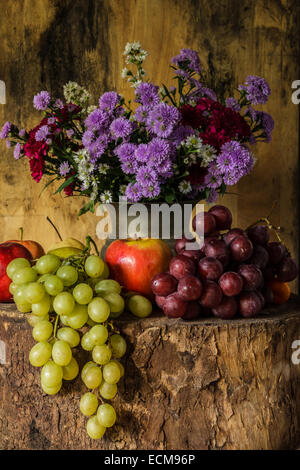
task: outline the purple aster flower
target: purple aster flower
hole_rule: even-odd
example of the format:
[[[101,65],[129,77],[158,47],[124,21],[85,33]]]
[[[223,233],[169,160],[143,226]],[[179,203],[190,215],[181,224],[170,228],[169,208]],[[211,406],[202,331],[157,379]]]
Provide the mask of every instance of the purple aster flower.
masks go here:
[[[111,123],[110,128],[111,134],[116,138],[125,138],[129,136],[132,131],[132,123],[127,119],[123,117],[121,117],[116,119]]]
[[[11,130],[11,123],[7,121],[2,128],[2,129],[0,133],[0,138],[2,139],[6,139],[8,137],[9,133]]]
[[[173,141],[176,146],[180,145],[182,141],[184,141],[186,138],[187,137],[194,134],[196,132],[191,127],[187,126],[180,125],[173,131],[169,138]]]
[[[23,138],[25,136],[26,132],[26,131],[24,128],[20,130],[18,136],[19,134],[19,137]]]
[[[181,117],[178,109],[165,103],[161,103],[156,105],[150,113],[147,120],[147,124],[150,130],[152,130],[158,137],[162,137],[166,138],[170,135],[180,120]]]
[[[98,130],[103,130],[107,128],[109,124],[109,115],[104,111],[99,109],[95,109],[92,113],[88,115],[85,121],[85,125],[89,130],[100,131]]]
[[[46,140],[46,144],[49,145],[53,144],[52,143],[52,139],[51,138],[47,138]]]
[[[127,174],[134,174],[138,165],[135,156],[136,145],[134,144],[129,143],[125,143],[120,145],[116,148],[114,152],[118,157],[121,162],[121,167],[123,172]]]
[[[74,134],[74,130],[72,129],[68,129],[66,132],[67,135],[70,139]]]
[[[161,188],[158,182],[156,182],[148,181],[143,188],[142,193],[145,198],[151,198],[151,199],[156,197],[159,196],[160,192],[161,192]]]
[[[135,151],[135,156],[138,162],[144,163],[148,163],[147,162],[149,158],[149,149],[148,144],[139,144]]]
[[[222,177],[218,171],[216,170],[219,170],[215,167],[216,166],[211,164],[208,168],[208,174],[205,176],[204,183],[206,186],[212,189],[216,189],[220,187],[222,183]]]
[[[142,104],[144,106],[152,106],[158,104],[159,104],[160,100],[158,93],[159,87],[152,84],[152,83],[143,82],[139,84],[135,90],[135,97],[136,95],[135,101]]]
[[[221,147],[221,151],[216,161],[216,165],[220,173],[223,174],[223,177],[225,184],[231,185],[235,184],[244,176],[248,174],[252,171],[254,163],[253,155],[252,154],[247,147],[236,141],[232,141],[225,144]]]
[[[109,113],[111,113],[119,103],[121,98],[121,96],[115,92],[113,91],[111,92],[106,92],[100,97],[99,102],[99,106],[100,110],[103,110]]]
[[[207,200],[207,203],[212,203],[216,202],[217,198],[218,198],[218,194],[216,190],[215,189],[211,189],[209,195],[206,200]]]
[[[136,175],[136,181],[143,187],[148,184],[157,182],[157,174],[153,169],[146,166],[142,166],[137,170]]]
[[[240,105],[237,100],[233,97],[230,97],[226,99],[226,107],[233,109],[235,111],[239,112],[241,109]]]
[[[239,90],[245,90],[247,99],[254,105],[259,104],[264,104],[266,103],[271,92],[270,88],[268,84],[264,78],[252,75],[249,75],[246,80],[244,85],[239,85]]]
[[[274,128],[274,121],[270,114],[266,113],[266,112],[254,110],[253,108],[249,107],[248,110],[252,120],[262,127],[263,133],[265,138],[267,142],[271,142],[271,135]]]
[[[69,163],[66,161],[65,161],[61,163],[59,168],[59,172],[62,177],[66,177],[70,172],[70,168],[71,170]]]
[[[33,102],[35,109],[42,111],[45,110],[49,107],[51,101],[51,97],[48,91],[41,91],[40,93],[34,96]]]
[[[6,146],[7,148],[11,148],[11,142],[8,140],[6,140]]]
[[[50,125],[55,124],[56,120],[54,117],[50,117],[49,119],[48,117],[47,123]]]
[[[144,123],[146,123],[151,109],[149,106],[145,106],[141,105],[136,109],[135,116],[136,121]]]
[[[181,69],[174,71],[175,75],[176,75],[186,80],[190,80],[191,79],[190,75],[191,74],[186,71]]]
[[[125,192],[125,196],[128,200],[130,202],[135,203],[133,202],[138,202],[142,197],[143,196],[142,192],[142,188],[136,183],[129,183],[127,187]]]
[[[64,106],[63,102],[61,101],[63,100],[57,99],[56,100],[54,104],[54,107],[58,109],[62,109]]]
[[[49,128],[47,125],[42,125],[37,131],[35,135],[35,140],[38,141],[46,141],[49,134],[50,129]]]
[[[185,48],[184,48],[180,50],[180,54],[177,55],[171,59],[171,63],[175,64],[177,67],[182,68],[188,67],[189,69],[198,73],[202,72],[201,71],[201,68],[200,59],[197,52],[193,50]]]
[[[21,154],[21,152],[22,148],[20,143],[17,143],[14,149],[14,157],[17,161],[20,158]]]
[[[89,148],[90,153],[94,156],[98,158],[104,153],[107,147],[109,141],[109,137],[105,134],[102,134],[93,142]]]
[[[89,130],[88,130],[86,131],[85,131],[82,137],[82,143],[88,150],[91,145],[96,139],[95,133]]]

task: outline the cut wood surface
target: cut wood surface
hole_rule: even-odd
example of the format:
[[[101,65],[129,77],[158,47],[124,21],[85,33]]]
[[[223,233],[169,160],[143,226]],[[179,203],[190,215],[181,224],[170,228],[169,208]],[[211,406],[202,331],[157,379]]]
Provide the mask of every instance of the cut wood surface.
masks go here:
[[[296,449],[300,439],[300,366],[292,362],[293,342],[300,339],[300,301],[295,298],[285,305],[268,309],[255,319],[224,320],[208,318],[190,322],[168,319],[158,313],[141,321],[125,315],[116,324],[128,341],[128,352],[124,361],[126,373],[120,384],[118,393],[113,402],[118,414],[117,424],[100,441],[93,441],[87,436],[85,428],[86,420],[79,411],[80,396],[87,390],[79,378],[69,383],[65,382],[58,396],[46,396],[39,386],[39,371],[28,363],[28,353],[34,342],[25,315],[18,313],[13,305],[0,305],[0,448],[5,449],[236,449]],[[90,359],[89,355],[75,352],[80,364]]]

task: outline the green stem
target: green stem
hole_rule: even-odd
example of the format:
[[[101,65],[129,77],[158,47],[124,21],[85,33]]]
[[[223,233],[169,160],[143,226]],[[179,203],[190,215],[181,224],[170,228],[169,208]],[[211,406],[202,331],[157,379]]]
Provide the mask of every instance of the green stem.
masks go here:
[[[86,239],[86,250],[89,251],[90,249],[90,243],[92,243],[94,247],[98,257],[99,255],[99,251],[95,242],[90,236],[87,236]]]
[[[59,316],[57,313],[56,317],[54,327],[53,337],[56,338],[57,327],[58,325]]]

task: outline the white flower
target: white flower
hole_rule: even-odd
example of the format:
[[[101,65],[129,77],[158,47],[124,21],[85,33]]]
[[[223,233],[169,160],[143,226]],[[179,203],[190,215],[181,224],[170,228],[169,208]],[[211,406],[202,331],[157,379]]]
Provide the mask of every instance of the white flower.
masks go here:
[[[98,106],[92,105],[88,107],[87,110],[87,114],[90,114],[98,108],[96,107]]]
[[[121,76],[123,78],[127,78],[127,77],[130,73],[128,69],[126,67],[122,69]]]
[[[198,156],[202,159],[201,164],[202,167],[207,167],[216,157],[216,149],[213,147],[209,145],[203,145],[199,152]]]
[[[85,149],[83,149],[74,154],[74,161],[77,163],[78,167],[78,179],[82,182],[85,189],[87,189],[90,187],[92,180],[92,173],[95,169],[94,165],[90,162],[90,153]]]
[[[184,180],[181,182],[180,182],[178,187],[180,192],[183,194],[187,194],[191,192],[192,188],[191,185],[188,181]]]
[[[76,105],[81,107],[85,107],[89,101],[90,95],[87,90],[79,85],[75,82],[69,81],[68,83],[64,85],[63,89],[65,100],[66,98],[67,103],[72,103]]]
[[[112,201],[112,193],[109,191],[105,191],[100,195],[100,199],[103,204],[106,203],[111,203]]]
[[[98,188],[97,181],[93,178],[91,183],[92,189],[91,196],[90,194],[90,198],[93,202],[97,198],[98,192]]]
[[[124,195],[126,191],[127,187],[126,185],[121,185],[119,189],[120,193],[120,194]]]
[[[98,165],[98,170],[100,174],[106,174],[107,172],[110,168],[110,166],[108,164],[102,163]]]
[[[186,146],[192,147],[198,149],[199,149],[203,146],[203,142],[201,138],[195,135],[191,135],[186,138],[184,142]]]

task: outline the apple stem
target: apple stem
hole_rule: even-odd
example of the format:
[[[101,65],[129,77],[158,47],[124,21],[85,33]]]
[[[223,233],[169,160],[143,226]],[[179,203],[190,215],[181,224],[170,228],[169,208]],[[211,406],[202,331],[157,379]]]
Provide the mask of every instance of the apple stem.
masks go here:
[[[47,220],[52,226],[55,230],[60,240],[62,241],[62,238],[57,228],[48,216],[47,215]]]
[[[19,228],[20,232],[20,241],[23,241],[23,227],[21,227]]]

